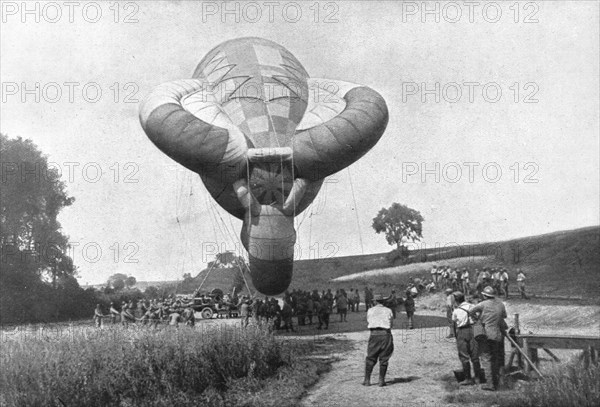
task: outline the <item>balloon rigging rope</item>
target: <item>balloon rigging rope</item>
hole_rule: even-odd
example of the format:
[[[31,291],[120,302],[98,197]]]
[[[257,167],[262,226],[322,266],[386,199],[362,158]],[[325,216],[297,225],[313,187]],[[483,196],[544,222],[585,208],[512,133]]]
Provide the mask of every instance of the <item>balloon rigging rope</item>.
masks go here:
[[[353,185],[351,173],[349,167],[346,167],[350,183],[351,190],[354,204],[354,210],[356,218],[358,234],[361,247],[361,253],[364,254],[364,249],[362,236],[360,228],[360,225],[358,213],[358,209],[355,195]]]

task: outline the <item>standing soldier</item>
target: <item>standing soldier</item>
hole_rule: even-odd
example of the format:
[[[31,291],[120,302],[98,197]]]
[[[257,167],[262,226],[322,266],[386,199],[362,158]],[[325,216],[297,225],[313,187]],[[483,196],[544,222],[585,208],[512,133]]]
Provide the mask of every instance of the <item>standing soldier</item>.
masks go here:
[[[462,285],[462,290],[465,296],[470,294],[470,277],[469,272],[467,268],[463,268],[462,277],[461,275]]]
[[[354,295],[355,311],[358,312],[359,310],[360,300],[360,296],[359,291],[357,288],[354,293]]]
[[[437,284],[437,275],[438,277],[437,271],[437,267],[438,266],[434,265],[431,270],[430,272],[432,280],[435,283],[433,284]]]
[[[97,304],[96,309],[95,307],[94,317],[93,317],[95,324],[97,328],[101,328],[102,326],[102,320],[104,316],[102,312],[100,304]]]
[[[466,301],[463,293],[457,291],[453,294],[458,305],[454,310],[452,315],[452,319],[455,324],[456,330],[456,340],[459,359],[462,365],[463,371],[464,381],[461,380],[461,385],[471,385],[475,384],[471,371],[470,361],[472,363],[474,375],[480,379],[480,384],[482,381],[482,376],[479,358],[478,342],[475,339],[473,331],[473,319],[469,313],[474,306]]]
[[[345,291],[342,288],[336,298],[336,305],[338,312],[340,316],[340,322],[347,322],[347,314],[348,302]]]
[[[449,288],[451,288],[454,292],[457,288],[457,281],[458,277],[457,270],[456,268],[452,269],[451,269],[449,274],[450,276],[450,283]]]
[[[517,284],[521,298],[526,299],[528,299],[528,296],[526,294],[525,288],[525,284],[526,276],[522,270],[523,269],[518,269],[517,278]]]
[[[110,310],[109,310],[111,318],[111,322],[113,325],[117,322],[117,318],[120,314],[120,313],[115,307],[113,302],[111,302],[110,305]]]
[[[250,311],[248,301],[244,299],[240,307],[241,324],[243,328],[247,327],[249,322]]]
[[[500,277],[501,281],[501,286],[504,293],[506,299],[508,299],[509,295],[509,276],[507,270],[503,267],[502,272]]]
[[[455,299],[454,298],[452,289],[448,288],[445,290],[446,298],[446,315],[450,330],[448,338],[456,337],[455,336],[454,324],[452,320],[452,314],[456,305]]]
[[[283,328],[288,332],[291,330],[293,333],[294,331],[292,319],[292,308],[290,304],[286,301],[285,300],[282,308],[281,311],[281,316],[283,323]]]
[[[364,297],[365,299],[366,311],[368,311],[370,307],[371,309],[372,303],[372,295],[370,290],[367,285],[366,287],[365,285],[365,293]]]
[[[321,330],[324,324],[324,329],[328,329],[329,321],[329,307],[327,299],[323,297],[320,301],[315,303],[317,307],[318,318],[319,324],[317,329]]]
[[[370,379],[372,371],[378,360],[380,365],[379,380],[379,386],[382,387],[386,385],[385,378],[388,366],[388,362],[393,352],[394,348],[393,339],[391,331],[393,320],[392,311],[388,308],[383,306],[384,299],[382,295],[375,296],[376,305],[367,312],[367,322],[370,333],[365,364],[365,375],[363,383],[364,386],[370,386]]]
[[[406,298],[404,301],[405,310],[407,315],[408,321],[408,329],[414,329],[413,320],[415,309],[415,303],[411,290],[407,290],[406,293]]]
[[[484,276],[483,272],[477,269],[475,270],[476,274],[476,290],[478,294],[480,294],[484,287]]]
[[[470,315],[474,316],[478,314],[478,316],[485,328],[486,339],[483,352],[484,359],[490,367],[492,379],[492,387],[484,387],[485,390],[497,390],[499,385],[500,375],[500,370],[504,363],[504,337],[506,333],[507,326],[505,320],[507,316],[504,304],[496,298],[495,290],[490,286],[486,286],[481,294],[485,297],[485,300],[471,308]]]
[[[398,303],[396,292],[397,291],[393,290],[392,289],[390,297],[388,299],[388,305],[392,311],[393,315],[393,318],[396,319],[396,310]]]

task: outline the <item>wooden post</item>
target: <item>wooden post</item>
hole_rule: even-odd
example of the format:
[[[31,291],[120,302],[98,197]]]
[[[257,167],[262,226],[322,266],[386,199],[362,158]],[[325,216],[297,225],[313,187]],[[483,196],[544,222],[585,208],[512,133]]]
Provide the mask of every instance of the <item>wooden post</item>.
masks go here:
[[[515,312],[514,317],[515,329],[515,333],[517,337],[517,344],[522,347],[523,347],[523,341],[519,338],[520,332],[519,314]],[[523,359],[521,353],[517,351],[517,360],[519,368],[523,368],[524,367],[523,363]]]
[[[524,339],[523,340],[523,348],[527,355],[529,352],[528,340],[526,338]],[[525,365],[525,374],[529,375],[530,373],[531,368],[529,363]]]

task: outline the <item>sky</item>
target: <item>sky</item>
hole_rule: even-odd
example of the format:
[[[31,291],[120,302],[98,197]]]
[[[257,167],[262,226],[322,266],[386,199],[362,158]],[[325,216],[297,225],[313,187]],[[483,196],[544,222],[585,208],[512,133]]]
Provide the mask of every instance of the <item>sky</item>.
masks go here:
[[[378,91],[387,102],[390,118],[385,134],[373,149],[349,168],[329,177],[311,208],[296,219],[299,246],[295,256],[301,259],[383,252],[391,249],[383,235],[376,235],[370,224],[379,210],[397,201],[421,212],[425,220],[419,248],[501,240],[599,224],[599,6],[597,2],[427,2],[175,2],[28,2],[3,1],[0,33],[2,97],[0,108],[0,132],[33,140],[60,172],[75,203],[62,211],[59,219],[73,246],[70,253],[79,269],[80,284],[99,284],[117,272],[152,281],[180,279],[184,273],[197,274],[218,250],[238,250],[240,223],[211,201],[200,179],[161,153],[146,137],[138,121],[139,102],[159,83],[189,78],[204,54],[225,40],[254,35],[275,41],[295,55],[312,77],[336,79],[366,85]]]

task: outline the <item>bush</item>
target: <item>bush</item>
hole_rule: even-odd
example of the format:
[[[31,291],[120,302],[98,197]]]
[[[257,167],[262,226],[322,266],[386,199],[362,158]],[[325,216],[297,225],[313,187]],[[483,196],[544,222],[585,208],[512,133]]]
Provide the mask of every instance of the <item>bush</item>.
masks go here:
[[[221,404],[229,387],[238,380],[259,381],[271,376],[282,366],[288,366],[301,349],[297,344],[282,344],[265,329],[257,328],[242,329],[235,327],[207,330],[182,328],[178,330],[125,329],[112,327],[100,330],[88,326],[87,330],[80,327],[75,330],[57,331],[53,338],[16,336],[5,342],[0,359],[0,386],[3,390],[0,400],[0,405],[53,405],[63,403],[67,405],[104,406],[137,405],[178,405]]]

